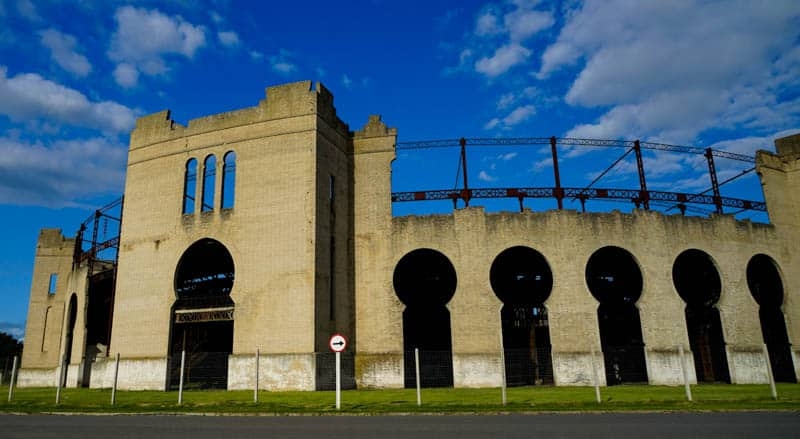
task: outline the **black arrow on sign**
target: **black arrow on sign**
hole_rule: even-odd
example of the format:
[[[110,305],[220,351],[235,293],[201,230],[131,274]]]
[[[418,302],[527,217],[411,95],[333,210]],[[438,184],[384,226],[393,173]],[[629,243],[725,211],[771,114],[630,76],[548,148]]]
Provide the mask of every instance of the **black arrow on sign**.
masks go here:
[[[344,345],[344,341],[338,340],[340,341],[334,341],[332,344],[332,345],[337,346],[342,346]]]

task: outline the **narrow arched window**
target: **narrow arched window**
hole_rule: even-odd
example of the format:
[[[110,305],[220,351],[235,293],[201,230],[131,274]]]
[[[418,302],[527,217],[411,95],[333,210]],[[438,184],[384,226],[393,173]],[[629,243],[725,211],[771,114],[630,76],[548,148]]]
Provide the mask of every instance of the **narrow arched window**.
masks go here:
[[[233,151],[229,151],[224,155],[223,162],[223,176],[221,194],[221,209],[230,209],[234,207],[235,195],[236,167],[236,153]]]
[[[197,160],[193,158],[187,161],[186,165],[184,183],[184,191],[182,213],[185,214],[193,214],[195,210],[195,198],[197,175]]]
[[[213,211],[214,207],[215,187],[216,165],[216,159],[214,155],[208,155],[204,162],[203,185],[202,199],[201,212],[206,212]]]

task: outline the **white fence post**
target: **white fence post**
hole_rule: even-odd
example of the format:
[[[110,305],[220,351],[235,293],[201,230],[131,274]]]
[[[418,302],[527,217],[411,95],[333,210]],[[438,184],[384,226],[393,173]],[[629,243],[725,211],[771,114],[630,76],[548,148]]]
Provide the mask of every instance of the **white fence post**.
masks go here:
[[[417,403],[418,406],[421,406],[421,393],[420,372],[419,349],[416,347],[414,351],[415,355],[415,376]]]
[[[8,402],[12,401],[14,387],[16,379],[18,360],[18,356],[14,356],[12,370],[9,385]]]
[[[60,365],[58,371],[58,377],[56,399],[56,405],[60,404],[60,399],[63,382],[65,379],[66,373],[66,355],[62,355]]]
[[[115,359],[115,368],[113,378],[111,398],[111,405],[114,405],[116,400],[116,393],[118,378],[120,355],[118,352]]]
[[[591,359],[593,375],[593,379],[594,383],[596,400],[597,403],[601,403],[601,398],[599,382],[598,372],[595,359],[595,352],[592,348],[591,355]]]
[[[181,354],[180,372],[179,379],[179,387],[178,404],[181,405],[183,400],[183,387],[184,375],[185,355],[186,353],[184,349]]]
[[[775,400],[778,398],[777,393],[774,377],[772,372],[771,361],[769,356],[768,347],[766,344],[763,344],[763,350],[766,362],[768,378],[769,380],[772,398]]]
[[[505,360],[504,346],[501,346],[500,352],[501,372],[501,380],[502,378],[501,387],[501,401],[503,406],[505,406],[507,402],[507,380]]]
[[[257,349],[255,355],[255,376],[254,381],[255,379],[254,394],[254,402],[258,403],[259,380],[259,369],[260,351],[261,350]]]
[[[685,394],[688,402],[692,402],[693,399],[692,396],[688,374],[687,367],[686,369],[685,363],[683,346],[678,344],[678,349],[683,379],[685,387]]]

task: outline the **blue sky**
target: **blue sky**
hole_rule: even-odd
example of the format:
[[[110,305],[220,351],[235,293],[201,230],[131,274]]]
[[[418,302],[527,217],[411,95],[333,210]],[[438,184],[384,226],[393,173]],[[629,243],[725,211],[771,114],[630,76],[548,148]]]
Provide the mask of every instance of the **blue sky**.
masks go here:
[[[718,148],[746,154],[771,147],[774,138],[800,131],[800,2],[790,0],[670,1],[615,0],[517,1],[351,1],[347,2],[121,1],[56,1],[0,0],[0,225],[5,236],[0,251],[0,329],[23,335],[36,239],[41,227],[60,227],[70,236],[93,210],[122,194],[128,135],[137,117],[168,108],[179,122],[206,115],[256,105],[267,86],[306,79],[321,81],[333,92],[340,117],[358,130],[374,112],[399,130],[399,141],[468,137],[561,137],[631,139]],[[548,147],[474,148],[469,152],[471,186],[553,186]],[[395,190],[452,189],[456,177],[457,149],[421,152],[401,151],[394,165]],[[700,192],[709,186],[702,157],[647,152],[645,161],[650,189]],[[624,151],[563,148],[560,155],[564,186],[584,186]],[[602,181],[606,187],[636,187],[635,163],[627,159]],[[724,195],[761,199],[757,181],[751,175],[722,190]],[[452,208],[435,204],[395,206],[397,214]],[[718,162],[720,181],[741,171],[747,164]],[[514,204],[487,203],[491,209],[515,209]],[[553,202],[531,208],[553,208]]]

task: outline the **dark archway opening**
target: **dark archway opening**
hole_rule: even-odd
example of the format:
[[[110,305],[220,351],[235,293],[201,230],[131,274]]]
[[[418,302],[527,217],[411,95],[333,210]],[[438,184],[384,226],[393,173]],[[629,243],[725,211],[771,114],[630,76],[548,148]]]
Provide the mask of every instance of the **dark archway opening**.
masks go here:
[[[686,304],[685,316],[690,345],[693,354],[697,379],[698,382],[723,382],[730,383],[730,378],[725,347],[725,343],[718,309],[715,306],[721,296],[721,279],[713,261],[707,253],[696,249],[690,249],[681,253],[674,262],[672,271],[674,287]]]
[[[412,251],[401,258],[394,270],[393,282],[396,293],[401,301],[406,305],[403,315],[405,386],[410,389],[416,386],[414,350],[418,348],[420,357],[420,383],[422,387],[449,387],[453,385],[452,345],[450,315],[446,305],[455,293],[457,280],[454,267],[446,256],[435,250],[422,248]]]
[[[169,388],[177,388],[180,378],[181,354],[185,351],[184,387],[227,389],[228,358],[232,351],[233,339],[233,316],[234,304],[230,296],[234,280],[234,265],[231,255],[221,243],[212,239],[202,239],[191,246],[185,251],[178,264],[175,277],[175,288],[177,299],[173,307],[170,348]]]
[[[86,321],[86,333],[82,387],[89,387],[91,376],[91,365],[96,361],[97,357],[107,357],[111,333],[115,274],[115,269],[111,268],[93,275],[89,279],[89,284],[87,294]]]
[[[64,360],[63,367],[67,367],[71,364],[73,347],[74,333],[77,317],[77,297],[74,292],[70,297],[68,307],[67,324],[67,328],[64,341],[64,345],[65,349],[64,354]],[[62,385],[67,386],[67,377],[68,373],[67,370],[62,370],[61,375]]]
[[[747,282],[751,293],[759,306],[759,315],[763,339],[767,347],[774,379],[779,382],[797,382],[784,316],[781,309],[784,295],[783,284],[775,262],[768,255],[758,254],[751,258],[747,266]]]
[[[641,272],[637,263],[631,254],[622,248],[610,246],[601,248],[592,254],[586,266],[586,282],[591,293],[600,303],[597,311],[601,344],[603,351],[607,385],[628,383],[648,383],[648,378],[640,318],[636,302],[641,295],[643,284]]]
[[[501,310],[501,321],[507,386],[546,384],[553,384],[551,348],[548,315],[544,304],[551,292],[553,284],[552,272],[543,255],[535,250],[522,246],[507,248],[496,257],[490,269],[490,281],[493,291],[504,304]]]

